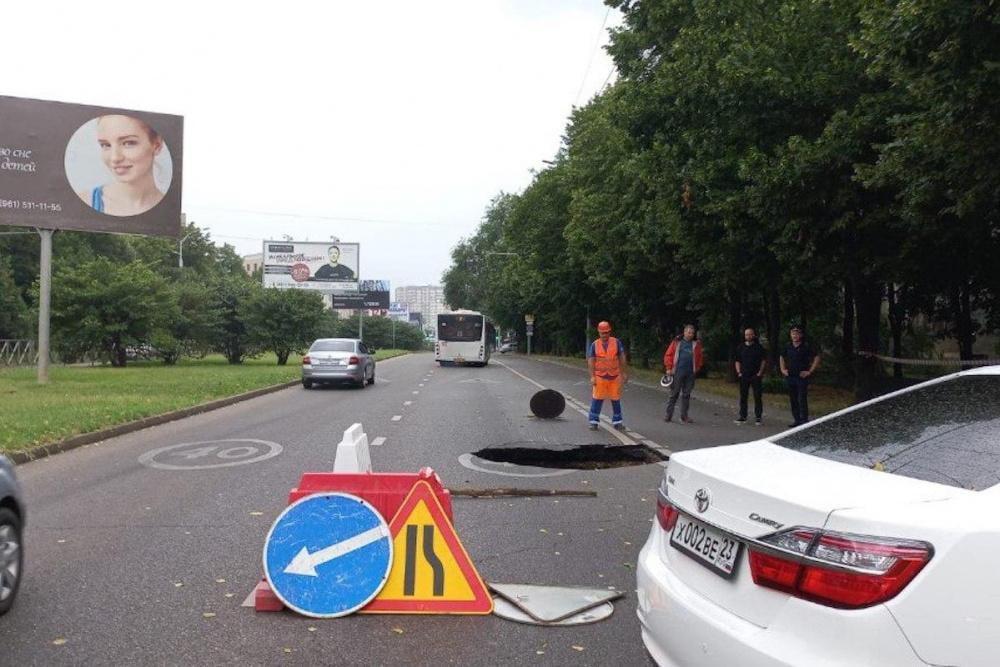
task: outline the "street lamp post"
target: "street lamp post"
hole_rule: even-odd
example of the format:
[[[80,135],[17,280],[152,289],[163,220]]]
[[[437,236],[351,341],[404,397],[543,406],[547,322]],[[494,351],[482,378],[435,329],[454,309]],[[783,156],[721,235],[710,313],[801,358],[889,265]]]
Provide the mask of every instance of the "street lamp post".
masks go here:
[[[183,268],[183,245],[187,238],[188,238],[194,234],[199,230],[196,229],[189,232],[179,239],[178,246],[178,264],[179,268]],[[210,228],[206,227],[203,231],[210,231]]]

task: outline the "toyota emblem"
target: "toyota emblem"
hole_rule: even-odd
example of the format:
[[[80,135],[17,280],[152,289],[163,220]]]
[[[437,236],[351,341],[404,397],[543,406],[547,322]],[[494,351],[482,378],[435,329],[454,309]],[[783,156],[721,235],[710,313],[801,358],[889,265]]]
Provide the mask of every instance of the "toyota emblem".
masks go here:
[[[701,488],[696,492],[695,496],[696,508],[699,513],[704,513],[709,507],[711,500],[711,494],[707,488]]]

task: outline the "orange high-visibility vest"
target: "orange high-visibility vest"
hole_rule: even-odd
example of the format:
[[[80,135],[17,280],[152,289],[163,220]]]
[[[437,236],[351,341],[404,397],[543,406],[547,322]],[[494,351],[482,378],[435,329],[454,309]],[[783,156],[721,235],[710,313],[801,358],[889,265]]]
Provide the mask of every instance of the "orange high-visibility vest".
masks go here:
[[[594,367],[596,382],[593,388],[593,399],[604,399],[619,400],[621,392],[619,350],[618,340],[610,336],[606,350],[600,338],[594,344]]]

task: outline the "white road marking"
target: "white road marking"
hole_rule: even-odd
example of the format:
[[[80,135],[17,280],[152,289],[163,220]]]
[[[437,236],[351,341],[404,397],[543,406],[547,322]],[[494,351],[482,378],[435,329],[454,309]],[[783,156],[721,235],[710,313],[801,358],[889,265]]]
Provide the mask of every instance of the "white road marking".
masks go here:
[[[414,395],[418,395],[420,393],[419,390],[415,390],[411,392]]]
[[[404,401],[403,405],[405,406],[409,406],[413,404],[413,401],[407,400],[409,401]]]
[[[624,445],[637,445],[640,438],[633,439],[624,433],[613,428],[608,417],[602,414],[599,426],[610,433]],[[568,406],[585,416],[589,416],[589,406],[584,404],[572,397],[564,394]],[[517,376],[541,389],[546,389],[546,387],[529,377],[515,370],[503,362],[496,361],[497,364],[505,368]],[[661,451],[670,451],[655,444],[649,446]],[[647,444],[652,441],[646,441],[642,444]]]
[[[163,447],[142,454],[138,459],[139,464],[154,468],[170,470],[198,470],[249,464],[265,460],[278,455],[283,451],[282,445],[269,441],[250,439],[226,439],[220,440],[191,442]]]
[[[419,383],[418,385],[419,387],[423,387],[424,385],[423,383]]]
[[[397,422],[401,420],[402,418],[402,416],[400,415],[396,415],[391,418],[393,420],[391,421]]]
[[[458,457],[458,461],[464,467],[476,471],[491,474],[506,476],[530,478],[537,477],[551,477],[571,474],[578,471],[574,469],[547,470],[546,472],[536,473],[515,473],[489,469],[476,464],[472,459],[477,459],[481,462],[486,463],[482,460],[469,453],[465,453]],[[513,467],[513,464],[501,464],[507,467]],[[540,469],[533,466],[523,466],[533,469]]]
[[[381,446],[385,443],[386,439],[385,437],[376,437],[370,444],[370,446]]]

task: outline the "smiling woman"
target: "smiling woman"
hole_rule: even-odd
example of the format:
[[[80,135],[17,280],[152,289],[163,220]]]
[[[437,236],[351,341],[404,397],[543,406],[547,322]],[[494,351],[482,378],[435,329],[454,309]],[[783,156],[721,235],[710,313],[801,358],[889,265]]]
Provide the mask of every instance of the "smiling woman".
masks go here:
[[[67,148],[67,177],[79,197],[96,211],[111,216],[135,216],[150,210],[159,203],[170,186],[171,171],[169,151],[162,137],[147,122],[128,115],[108,114],[92,120],[80,127],[71,139]]]

